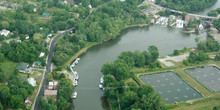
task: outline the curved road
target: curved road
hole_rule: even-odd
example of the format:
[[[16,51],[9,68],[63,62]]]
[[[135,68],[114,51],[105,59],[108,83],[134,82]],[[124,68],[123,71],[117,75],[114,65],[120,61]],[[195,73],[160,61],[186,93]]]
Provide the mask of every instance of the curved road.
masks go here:
[[[40,106],[39,102],[41,97],[44,96],[44,91],[46,87],[48,84],[48,80],[46,76],[47,76],[47,74],[51,72],[51,67],[52,59],[55,48],[54,49],[55,45],[55,44],[58,38],[63,36],[64,35],[65,35],[71,31],[73,29],[68,29],[70,30],[67,30],[61,33],[54,37],[50,45],[50,49],[47,61],[46,70],[44,77],[43,81],[44,80],[42,87],[41,85],[41,88],[39,94],[38,93],[37,99],[35,103],[34,105],[33,103],[34,108],[31,109],[34,110],[32,109],[36,110],[40,110]]]

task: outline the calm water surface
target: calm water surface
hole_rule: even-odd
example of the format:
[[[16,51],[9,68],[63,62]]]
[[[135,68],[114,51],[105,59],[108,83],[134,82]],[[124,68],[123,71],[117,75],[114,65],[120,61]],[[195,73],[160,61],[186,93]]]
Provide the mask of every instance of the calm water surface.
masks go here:
[[[119,56],[122,51],[129,51],[142,50],[140,51],[147,50],[148,46],[153,45],[157,46],[159,50],[160,56],[164,56],[172,53],[174,49],[181,49],[185,47],[190,48],[196,46],[195,38],[197,35],[182,34],[180,29],[172,29],[155,25],[148,27],[136,28],[132,28],[124,30],[121,35],[114,40],[105,43],[101,45],[95,46],[91,48],[84,54],[80,57],[81,59],[78,64],[74,69],[78,72],[79,76],[79,80],[78,85],[75,89],[78,93],[77,99],[74,99],[70,109],[73,110],[107,110],[107,108],[103,96],[103,91],[98,88],[99,79],[102,75],[100,71],[103,64],[107,62],[113,61]],[[205,34],[200,35],[204,38]]]

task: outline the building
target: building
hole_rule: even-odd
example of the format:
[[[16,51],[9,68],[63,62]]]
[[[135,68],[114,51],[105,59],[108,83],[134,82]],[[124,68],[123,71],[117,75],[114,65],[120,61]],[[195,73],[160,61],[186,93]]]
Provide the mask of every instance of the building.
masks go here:
[[[42,62],[40,61],[35,61],[34,63],[33,61],[32,67],[40,67]]]
[[[218,30],[216,28],[212,27],[210,29],[210,33],[213,34],[218,34]]]
[[[46,19],[50,19],[51,17],[51,15],[47,12],[43,12],[42,17]]]
[[[29,64],[27,63],[19,63],[17,67],[16,68],[19,72],[24,73],[30,73],[31,72],[31,68],[28,68]]]
[[[179,28],[183,28],[184,26],[184,21],[180,19],[177,19],[176,22],[176,27]]]
[[[57,90],[58,89],[57,84],[58,86],[58,82],[56,81],[52,81],[54,82],[49,82],[48,89],[51,90]]]
[[[40,57],[44,57],[45,53],[41,52],[39,56]]]
[[[57,90],[45,90],[44,95],[46,97],[50,98],[52,95],[54,99],[55,98],[56,100],[57,96]]]
[[[2,29],[4,30],[0,31],[0,35],[2,35],[6,37],[10,34],[10,31],[8,30]]]
[[[145,9],[140,10],[140,12],[143,16],[145,14],[148,15],[154,13],[158,12],[156,11],[158,10],[154,7],[149,7],[151,8]]]
[[[195,18],[194,17],[189,15],[185,15],[185,22],[188,23],[189,21],[193,21]]]
[[[33,86],[33,87],[36,86],[36,82],[34,78],[29,78],[28,77],[27,82]]]
[[[32,104],[32,103],[29,97],[28,96],[25,100],[26,107],[27,106],[31,106]]]

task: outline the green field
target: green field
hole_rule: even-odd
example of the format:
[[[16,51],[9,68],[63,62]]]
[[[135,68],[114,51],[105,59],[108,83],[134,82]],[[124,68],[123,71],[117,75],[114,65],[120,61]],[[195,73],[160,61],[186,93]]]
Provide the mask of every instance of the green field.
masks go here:
[[[17,65],[17,63],[6,60],[6,61],[3,62],[5,63],[0,63],[0,67],[5,74],[5,75],[9,74],[8,75],[13,73]]]

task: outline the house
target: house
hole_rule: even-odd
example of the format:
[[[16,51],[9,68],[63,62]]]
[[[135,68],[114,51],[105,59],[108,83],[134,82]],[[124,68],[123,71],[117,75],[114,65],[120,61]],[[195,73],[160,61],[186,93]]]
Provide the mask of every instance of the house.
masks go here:
[[[32,67],[40,67],[42,62],[40,61],[35,61],[34,63],[33,61]]]
[[[176,16],[172,15],[170,15],[169,17],[170,18],[168,19],[172,21],[176,19]]]
[[[33,86],[33,87],[36,86],[36,82],[34,78],[29,78],[28,77],[27,82]]]
[[[210,29],[210,33],[213,34],[218,34],[218,30],[216,28],[212,27]]]
[[[188,23],[189,21],[193,21],[195,18],[193,16],[187,15],[185,17],[185,22]]]
[[[48,89],[51,90],[53,89],[53,82],[49,82]]]
[[[0,31],[0,35],[4,35],[6,38],[10,33],[10,31],[8,30],[2,29],[4,30]]]
[[[19,72],[24,73],[30,73],[31,72],[31,68],[28,68],[29,64],[27,63],[19,63],[17,67],[16,68]]]
[[[43,12],[42,17],[46,19],[50,19],[51,17],[51,15],[47,12]]]
[[[88,6],[91,10],[92,6],[90,3]]]
[[[143,16],[145,14],[148,15],[154,13],[156,13],[157,9],[155,7],[151,7],[147,9],[144,9],[140,10],[140,12]]]
[[[42,52],[41,52],[39,56],[40,57],[42,57],[46,54]]]
[[[51,90],[57,90],[58,89],[57,84],[58,86],[58,82],[56,81],[52,81],[54,82],[49,82],[48,89]]]
[[[184,21],[180,19],[177,19],[176,22],[176,27],[179,28],[183,28],[184,26]]]
[[[57,90],[45,90],[44,95],[46,97],[50,98],[52,95],[54,99],[55,98],[56,100],[57,96]]]
[[[32,104],[32,103],[29,97],[28,96],[25,100],[26,107],[27,106],[31,106]]]

